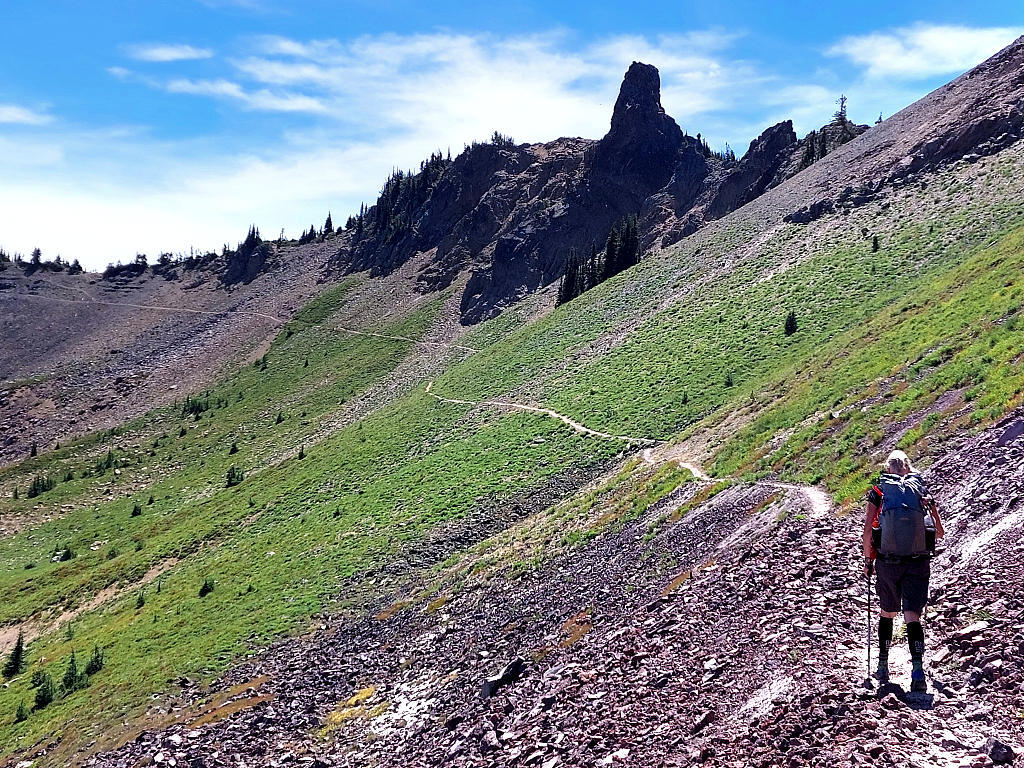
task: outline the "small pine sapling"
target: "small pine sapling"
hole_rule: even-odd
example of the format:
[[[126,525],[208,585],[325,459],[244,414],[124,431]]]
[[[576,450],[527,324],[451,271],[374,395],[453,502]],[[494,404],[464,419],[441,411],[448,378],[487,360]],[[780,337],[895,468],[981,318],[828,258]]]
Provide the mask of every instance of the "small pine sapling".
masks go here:
[[[797,323],[797,319],[794,311],[790,311],[786,317],[784,325],[784,332],[786,336],[791,336],[796,332],[798,327]]]
[[[234,465],[232,465],[228,470],[226,476],[226,486],[231,487],[240,484],[244,479],[244,471]]]
[[[23,633],[19,631],[16,642],[9,655],[2,670],[2,674],[4,678],[11,678],[21,673],[25,670],[27,664]]]
[[[104,655],[98,644],[94,646],[93,651],[85,668],[85,673],[88,675],[94,675],[103,669],[105,660]]]
[[[56,688],[50,675],[42,671],[39,683],[35,695],[35,709],[40,710],[52,703],[56,697]]]

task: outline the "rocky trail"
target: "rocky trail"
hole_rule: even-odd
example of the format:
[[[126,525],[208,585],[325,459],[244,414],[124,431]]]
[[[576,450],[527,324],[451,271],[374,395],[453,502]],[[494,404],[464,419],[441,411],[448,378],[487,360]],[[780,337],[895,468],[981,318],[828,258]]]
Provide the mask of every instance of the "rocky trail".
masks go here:
[[[201,315],[222,316],[226,314],[246,315],[266,319],[278,325],[282,325],[290,321],[283,318],[266,313],[235,308],[219,310],[206,310],[184,307],[134,303],[118,301],[103,301],[87,297],[82,299],[68,299],[52,296],[25,294],[24,298],[68,304],[87,304],[111,307],[124,307],[164,312],[197,314]],[[337,325],[330,325],[333,329],[349,334],[390,340],[403,341],[422,346],[451,348],[471,353],[479,351],[474,348],[452,342],[435,342],[420,340],[405,336],[384,334]]]
[[[947,514],[947,542],[933,564],[933,602],[925,622],[930,693],[908,695],[909,663],[898,631],[892,662],[893,683],[879,689],[865,689],[866,589],[859,558],[860,513],[823,508],[820,491],[778,483],[734,484],[674,521],[671,515],[707,486],[706,480],[685,485],[631,523],[554,556],[517,578],[463,575],[433,583],[430,594],[383,594],[361,615],[328,617],[313,636],[282,641],[224,676],[209,698],[190,688],[170,714],[179,721],[164,730],[143,733],[118,751],[88,758],[88,765],[542,766],[742,766],[897,765],[921,768],[1005,764],[1024,743],[1024,632],[1021,628],[1024,548],[1018,524],[1024,491],[1024,417],[1019,414],[994,428],[956,441],[926,473]]]

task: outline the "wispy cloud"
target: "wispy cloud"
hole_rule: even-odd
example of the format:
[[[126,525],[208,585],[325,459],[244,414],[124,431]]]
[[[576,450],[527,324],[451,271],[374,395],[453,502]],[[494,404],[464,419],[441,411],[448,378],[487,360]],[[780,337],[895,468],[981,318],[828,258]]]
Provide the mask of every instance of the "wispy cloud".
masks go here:
[[[265,111],[318,113],[327,111],[323,103],[316,98],[294,93],[277,93],[264,89],[248,91],[239,84],[225,79],[207,80],[174,79],[165,84],[166,90],[171,93],[176,93],[228,98],[241,103],[246,108]]]
[[[961,72],[979,63],[1005,46],[1024,33],[1024,28],[1016,27],[975,28],[962,26],[918,24],[913,26],[863,35],[845,37],[827,50],[828,55],[845,58],[864,69],[867,77],[874,78],[918,79]]]
[[[46,113],[15,104],[4,103],[0,103],[0,124],[43,125],[50,123],[52,120],[52,116]]]
[[[264,0],[198,0],[199,3],[207,7],[216,9],[228,7],[252,11],[268,11],[272,7]]]
[[[141,61],[162,63],[206,59],[213,57],[213,50],[208,48],[201,48],[186,44],[146,43],[132,44],[125,47],[126,54],[131,58]]]
[[[462,142],[488,135],[495,127],[521,138],[548,139],[561,135],[602,135],[623,72],[633,60],[656,62],[662,72],[664,104],[682,121],[725,106],[737,89],[752,90],[767,80],[754,65],[725,57],[724,52],[738,36],[714,30],[652,39],[632,35],[608,38],[575,50],[570,35],[560,32],[512,37],[460,34],[376,35],[347,40],[299,40],[270,36],[257,40],[255,55],[232,60],[238,77],[267,88],[288,88],[315,97],[327,114],[350,126],[383,131],[414,131],[442,143]]]

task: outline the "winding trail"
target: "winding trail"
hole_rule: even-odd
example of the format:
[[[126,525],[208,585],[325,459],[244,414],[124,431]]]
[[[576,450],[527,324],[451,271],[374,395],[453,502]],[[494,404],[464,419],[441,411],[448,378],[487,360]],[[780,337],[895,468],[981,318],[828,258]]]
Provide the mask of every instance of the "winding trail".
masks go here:
[[[28,293],[19,293],[19,297],[30,298],[67,304],[90,304],[114,307],[125,307],[157,311],[182,312],[193,314],[212,315],[243,314],[267,319],[280,324],[286,323],[284,319],[265,313],[247,310],[234,309],[212,310],[204,310],[181,307],[173,307],[158,305],[137,304],[126,302],[108,302],[95,299],[73,300]]]
[[[426,393],[439,402],[463,405],[496,407],[538,414],[558,420],[579,434],[624,442],[631,445],[646,445],[641,457],[647,464],[658,465],[652,454],[655,446],[665,444],[664,440],[626,435],[618,435],[590,428],[566,415],[546,407],[496,400],[477,401],[444,397],[433,392],[433,379],[427,383]],[[290,321],[270,314],[256,311],[237,309],[209,310],[120,302],[110,302],[89,298],[81,300],[65,299],[27,293],[19,295],[42,300],[70,304],[92,304],[104,306],[133,308],[158,311],[211,315],[242,314],[266,319],[281,325]],[[393,335],[361,330],[339,325],[332,325],[328,327],[348,334],[410,343],[414,345],[431,348],[450,348],[471,354],[477,353],[479,349],[452,342],[437,342],[425,341],[406,336]],[[807,498],[815,515],[825,515],[833,509],[833,503],[825,490],[815,486],[808,486],[772,481],[759,481],[755,484],[799,492]],[[676,460],[677,465],[688,470],[701,482],[714,482],[717,478],[712,478],[693,460]],[[89,295],[80,289],[76,289],[84,295]],[[314,324],[303,324],[310,327]]]
[[[473,354],[480,350],[474,348],[452,342],[435,342],[419,340],[409,337],[384,334],[367,331],[363,331],[342,326],[329,326],[335,329],[349,334],[393,340],[404,341],[409,342],[415,345],[433,348],[448,348],[455,349]]]
[[[192,308],[122,302],[111,302],[90,298],[83,290],[75,288],[87,298],[80,300],[60,298],[29,293],[22,293],[18,296],[67,304],[89,304],[114,307],[124,307],[156,311],[175,312],[216,316],[234,314],[253,316],[269,320],[279,325],[294,322],[310,327],[316,325],[294,320],[290,321],[268,313],[239,309],[205,310]],[[434,342],[419,340],[405,336],[392,335],[360,330],[348,327],[332,325],[331,328],[349,334],[407,342],[420,346],[435,348],[452,348],[471,353],[477,353],[478,349],[451,342]]]
[[[834,507],[834,503],[825,489],[815,486],[795,484],[772,480],[758,480],[752,485],[775,489],[780,489],[792,491],[802,494],[808,502],[815,517],[821,517],[831,512]],[[700,481],[707,483],[736,478],[713,478],[695,461],[688,459],[675,460],[677,466],[687,469]],[[653,448],[647,448],[642,452],[642,457],[645,462],[656,467],[660,462],[653,457]]]
[[[440,402],[465,405],[481,406],[481,405],[519,410],[544,415],[559,420],[580,434],[622,441],[632,444],[649,445],[657,444],[662,441],[647,438],[613,434],[592,429],[552,409],[504,401],[474,401],[461,399],[447,398],[432,392],[433,380],[427,384],[426,393]]]

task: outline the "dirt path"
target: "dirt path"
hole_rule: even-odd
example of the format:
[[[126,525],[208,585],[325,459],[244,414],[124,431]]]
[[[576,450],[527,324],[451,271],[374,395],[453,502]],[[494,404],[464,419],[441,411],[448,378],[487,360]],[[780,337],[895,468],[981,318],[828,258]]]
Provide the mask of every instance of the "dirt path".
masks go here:
[[[482,406],[480,405],[512,409],[541,414],[559,420],[580,434],[622,441],[632,444],[651,445],[659,443],[660,441],[648,438],[612,434],[592,429],[552,409],[504,401],[477,401],[449,398],[444,397],[432,392],[433,380],[427,386],[426,392],[440,402],[465,405]]]
[[[472,401],[442,397],[432,392],[433,380],[427,385],[427,393],[440,402],[468,405],[484,405],[518,410],[540,414],[559,420],[580,434],[622,441],[632,444],[655,445],[664,442],[655,439],[614,434],[592,429],[552,409],[503,401]],[[92,304],[116,307],[126,307],[158,311],[179,312],[208,315],[243,314],[267,319],[279,324],[285,324],[286,320],[270,314],[238,309],[210,310],[121,302],[109,302],[92,299],[75,300],[24,294],[31,298],[68,304]],[[334,329],[348,334],[408,342],[415,345],[433,348],[450,348],[473,354],[480,350],[453,342],[433,342],[420,340],[405,336],[391,335],[334,325]],[[711,479],[694,465],[681,464],[703,480]]]
[[[835,505],[826,490],[820,487],[788,483],[772,480],[763,480],[754,483],[755,486],[777,489],[791,490],[802,494],[809,503],[812,514],[816,517],[821,517],[831,512]],[[699,480],[703,482],[713,482],[717,479],[712,477],[693,459],[674,459],[677,466],[687,469]],[[660,462],[653,456],[653,448],[646,448],[642,454],[643,461],[656,467]],[[716,478],[721,480],[732,479],[728,478]]]
[[[110,302],[93,299],[77,300],[31,294],[20,294],[20,297],[69,304],[90,304],[114,307],[123,307],[148,310],[174,312],[181,312],[193,314],[210,315],[241,314],[263,318],[281,324],[287,321],[276,316],[264,313],[247,310],[232,309],[216,310],[203,310],[191,308],[144,304],[138,304],[126,302]]]
[[[153,566],[138,581],[128,584],[119,582],[106,586],[89,599],[78,606],[55,615],[56,608],[48,616],[36,615],[20,624],[13,624],[0,628],[0,648],[5,650],[13,646],[19,634],[23,634],[26,644],[43,635],[53,633],[68,623],[76,619],[81,615],[98,609],[113,600],[147,585],[174,567],[178,562],[177,558],[172,557]]]
[[[342,326],[331,326],[332,328],[349,334],[393,340],[410,342],[415,345],[433,348],[449,348],[467,352],[471,354],[479,351],[478,349],[459,344],[452,342],[435,342],[420,340],[409,337],[384,334],[374,332],[364,331]]]
[[[174,312],[218,316],[216,315],[234,314],[247,315],[266,319],[278,324],[285,324],[287,320],[271,314],[241,309],[206,310],[192,308],[122,302],[111,302],[94,299],[80,289],[76,289],[87,297],[81,300],[68,299],[32,294],[21,294],[25,297],[68,304],[90,304],[115,307],[124,307],[157,311]],[[392,335],[360,330],[348,327],[333,325],[334,329],[348,334],[392,340],[409,342],[416,345],[434,348],[451,348],[470,353],[477,353],[478,349],[451,342],[434,342],[419,340],[405,336]]]

